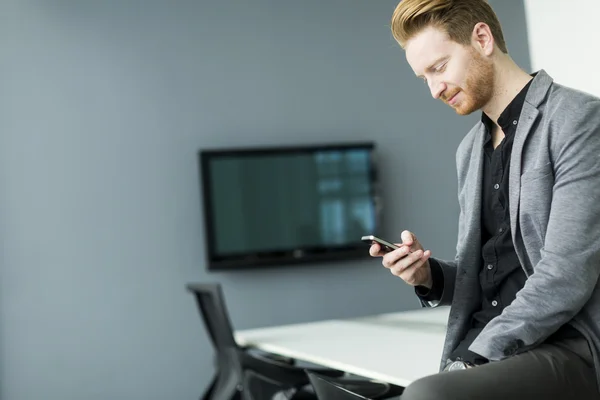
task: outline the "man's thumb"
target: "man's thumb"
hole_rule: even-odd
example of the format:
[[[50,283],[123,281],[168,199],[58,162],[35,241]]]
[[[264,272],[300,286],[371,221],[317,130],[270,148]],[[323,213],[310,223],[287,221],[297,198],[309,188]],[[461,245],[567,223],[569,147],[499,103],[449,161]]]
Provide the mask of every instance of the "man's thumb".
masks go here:
[[[401,235],[402,243],[406,245],[412,246],[415,243],[416,239],[412,232],[406,230],[401,233]]]

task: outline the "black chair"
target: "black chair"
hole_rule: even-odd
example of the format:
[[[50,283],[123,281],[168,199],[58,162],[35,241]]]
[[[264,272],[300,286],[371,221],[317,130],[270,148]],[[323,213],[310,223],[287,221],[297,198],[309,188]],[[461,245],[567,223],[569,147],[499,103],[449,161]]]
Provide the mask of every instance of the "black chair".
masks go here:
[[[261,354],[239,346],[235,341],[222,290],[221,284],[188,284],[187,289],[194,294],[203,320],[216,353],[216,362],[217,372],[210,385],[200,400],[228,400],[250,398],[247,389],[244,385],[252,374],[266,378],[281,390],[286,392],[286,398],[298,400],[307,396],[301,389],[306,386],[310,387],[309,381],[304,368],[294,365],[294,360],[267,353]],[[327,369],[310,369],[314,372],[332,377],[338,377],[344,375],[342,371]]]
[[[399,386],[389,384],[384,382],[380,382],[361,379],[355,379],[330,377],[326,377],[312,371],[307,371],[307,375],[314,390],[319,400],[347,400],[364,399],[371,400],[388,399],[399,396],[403,393],[404,388]]]
[[[292,388],[287,388],[278,381],[252,370],[246,370],[244,373],[244,389],[241,400],[276,400],[293,398],[295,400],[317,400],[317,397],[312,386],[310,384],[303,387],[299,390]]]
[[[322,377],[312,373],[307,372],[310,381],[319,400],[373,400],[358,394],[327,380]]]

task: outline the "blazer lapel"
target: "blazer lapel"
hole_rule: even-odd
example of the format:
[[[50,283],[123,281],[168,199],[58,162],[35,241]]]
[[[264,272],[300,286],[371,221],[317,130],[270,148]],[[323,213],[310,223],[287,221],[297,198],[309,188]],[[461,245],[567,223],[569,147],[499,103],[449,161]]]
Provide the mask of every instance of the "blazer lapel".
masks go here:
[[[510,163],[509,184],[509,204],[510,220],[513,243],[516,243],[516,238],[518,227],[518,218],[520,198],[521,178],[522,156],[523,148],[528,136],[530,133],[539,113],[538,109],[526,101],[523,106],[513,144]]]
[[[540,113],[538,109],[545,100],[547,94],[554,80],[543,70],[541,70],[535,74],[524,103],[519,120],[517,130],[515,134],[511,156],[509,179],[509,207],[511,230],[513,242],[519,258],[523,260],[524,253],[519,251],[520,247],[515,244],[520,243],[518,234],[519,220],[518,222],[520,199],[521,179],[523,155],[524,146]]]

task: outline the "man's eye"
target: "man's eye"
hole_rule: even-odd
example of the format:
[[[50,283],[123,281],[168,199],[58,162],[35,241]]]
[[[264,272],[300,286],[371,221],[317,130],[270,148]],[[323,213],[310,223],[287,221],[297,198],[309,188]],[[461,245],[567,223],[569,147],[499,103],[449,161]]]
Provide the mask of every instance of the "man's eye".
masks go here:
[[[423,77],[422,79],[426,85],[428,83],[427,78]]]
[[[445,70],[447,63],[445,63],[441,65],[437,68],[436,67],[436,72],[443,72]]]

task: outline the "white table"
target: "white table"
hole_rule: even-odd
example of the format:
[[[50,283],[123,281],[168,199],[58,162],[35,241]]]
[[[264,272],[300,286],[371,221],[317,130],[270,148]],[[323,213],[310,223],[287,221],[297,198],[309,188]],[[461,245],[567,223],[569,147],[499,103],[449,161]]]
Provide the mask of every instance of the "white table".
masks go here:
[[[438,372],[448,319],[449,307],[438,307],[352,319],[329,320],[317,322],[235,331],[236,342],[243,346],[249,346],[265,351],[344,371],[372,379],[386,382],[405,387],[414,380]]]

